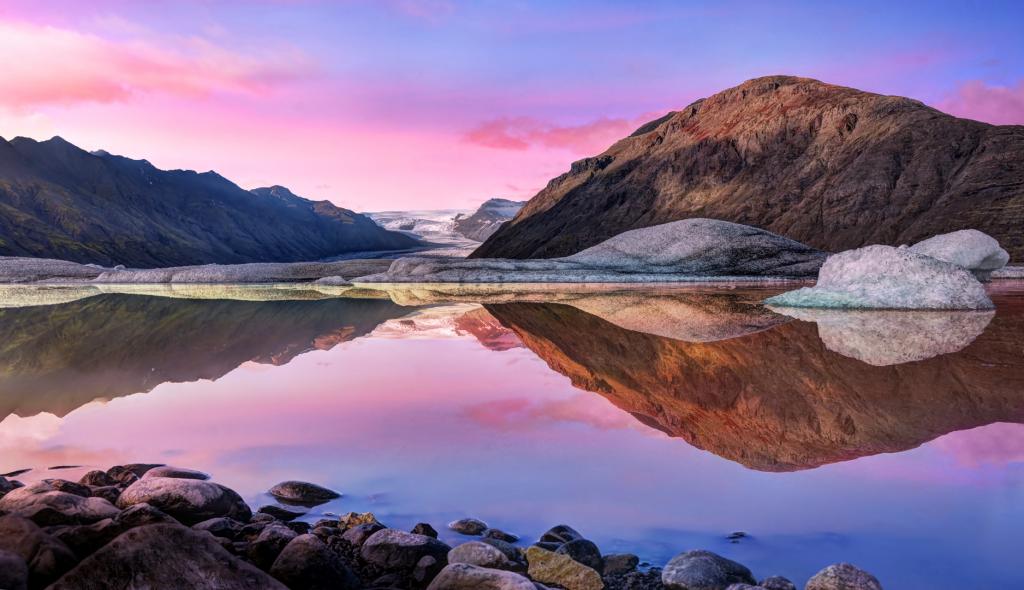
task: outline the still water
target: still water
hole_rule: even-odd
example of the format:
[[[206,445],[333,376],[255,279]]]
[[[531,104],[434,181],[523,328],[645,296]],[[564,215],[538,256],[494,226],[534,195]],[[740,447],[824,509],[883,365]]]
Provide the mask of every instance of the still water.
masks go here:
[[[371,511],[392,527],[428,521],[438,529],[449,520],[472,515],[529,540],[557,522],[573,525],[608,551],[629,551],[658,566],[683,549],[706,548],[742,562],[759,577],[784,574],[800,584],[826,564],[847,560],[877,575],[887,588],[1024,587],[1019,551],[1024,499],[1024,288],[1004,285],[993,291],[996,313],[813,313],[766,309],[757,302],[775,291],[713,287],[564,289],[504,291],[482,288],[308,291],[301,288],[201,288],[149,292],[14,288],[0,294],[0,473],[30,467],[22,481],[54,477],[76,479],[88,469],[135,461],[158,462],[202,469],[241,493],[255,507],[270,501],[264,490],[284,479],[308,480],[341,490],[344,498],[313,510],[306,519],[314,522],[326,512]],[[733,530],[750,533],[737,544],[725,539]]]

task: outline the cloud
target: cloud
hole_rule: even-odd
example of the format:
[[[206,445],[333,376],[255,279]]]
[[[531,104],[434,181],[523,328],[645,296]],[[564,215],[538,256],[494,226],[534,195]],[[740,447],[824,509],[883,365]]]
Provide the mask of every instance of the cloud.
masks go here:
[[[463,139],[470,143],[497,149],[514,150],[526,150],[536,146],[566,150],[576,153],[593,153],[602,151],[618,140],[628,135],[645,122],[657,118],[659,114],[648,114],[635,119],[611,118],[604,117],[579,125],[560,125],[528,117],[503,117],[485,121],[465,134]]]
[[[1024,124],[1024,78],[1013,87],[989,85],[982,81],[974,80],[961,84],[955,92],[935,106],[943,111],[961,117],[997,124]]]
[[[1024,424],[1004,423],[996,423],[969,430],[952,433],[935,440],[932,444],[950,454],[959,464],[971,467],[976,467],[987,464],[1003,466],[1012,463],[1024,463]]]
[[[84,102],[106,103],[126,100],[136,93],[161,93],[198,97],[220,92],[235,93],[264,93],[284,82],[309,74],[312,69],[310,62],[297,50],[278,49],[257,54],[248,54],[224,47],[201,37],[160,37],[153,35],[115,41],[91,34],[50,26],[13,22],[0,22],[0,54],[8,56],[0,67],[0,105],[21,108],[50,104],[65,105]]]

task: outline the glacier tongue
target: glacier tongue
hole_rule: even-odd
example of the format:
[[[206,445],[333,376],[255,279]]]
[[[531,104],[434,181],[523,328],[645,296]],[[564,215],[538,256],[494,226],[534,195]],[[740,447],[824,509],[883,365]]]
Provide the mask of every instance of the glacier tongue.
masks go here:
[[[869,309],[990,309],[994,307],[983,286],[970,272],[962,267],[913,251],[909,248],[874,245],[829,256],[820,271],[817,285],[784,293],[766,300],[766,304],[782,307]]]

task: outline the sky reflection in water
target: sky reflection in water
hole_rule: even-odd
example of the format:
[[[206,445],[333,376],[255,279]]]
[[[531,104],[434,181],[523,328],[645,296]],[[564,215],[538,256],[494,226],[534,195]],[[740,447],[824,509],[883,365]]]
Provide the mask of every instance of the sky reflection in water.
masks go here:
[[[943,435],[910,450],[869,455],[816,468],[753,469],[714,453],[715,438],[696,433],[706,452],[657,430],[610,402],[631,399],[574,388],[567,375],[592,378],[618,392],[636,376],[622,373],[653,352],[703,358],[701,370],[722,372],[719,355],[727,353],[731,363],[757,363],[759,351],[770,357],[774,334],[805,340],[803,349],[836,373],[788,375],[789,383],[850,377],[845,363],[862,363],[864,381],[879,387],[912,375],[913,363],[877,368],[823,349],[811,323],[767,321],[759,309],[745,336],[691,345],[659,334],[627,342],[622,313],[601,315],[602,304],[486,304],[461,303],[419,308],[335,301],[261,302],[189,301],[121,295],[102,295],[69,304],[2,311],[2,334],[39,358],[35,365],[8,348],[0,392],[15,413],[0,422],[0,470],[35,467],[21,479],[78,475],[82,470],[47,472],[45,466],[71,464],[104,467],[126,461],[160,461],[206,470],[257,505],[270,501],[261,492],[282,479],[304,479],[340,489],[346,497],[313,511],[372,510],[389,525],[407,527],[422,519],[436,526],[468,514],[530,539],[559,521],[573,524],[607,551],[629,550],[657,564],[683,549],[706,547],[749,565],[757,576],[782,574],[801,582],[827,563],[850,561],[873,572],[891,588],[956,588],[1020,584],[1015,541],[1024,512],[1024,426],[1001,422]],[[866,432],[872,445],[913,446],[933,428],[1004,414],[1004,421],[1019,421],[1024,400],[1021,365],[1012,364],[1013,333],[1024,314],[1017,295],[1004,295],[987,331],[961,351],[922,361],[934,372],[970,376],[978,364],[990,364],[1009,389],[977,400],[977,392],[935,393],[935,407],[896,408],[908,423],[909,439],[890,429]],[[129,389],[137,385],[131,358],[153,353],[150,370],[172,377],[216,379],[155,384],[149,392],[75,406],[62,402],[42,413],[48,395],[65,398],[59,388],[73,388],[86,363],[55,380],[40,351],[60,349],[55,357],[77,363],[79,345],[123,355],[109,364],[91,359],[96,372],[114,375]],[[59,319],[62,306],[86,305],[115,317],[122,312],[192,335],[158,354],[111,328],[102,342],[74,344],[75,330],[58,321],[51,337],[13,333],[19,325],[42,326],[37,315]],[[636,368],[672,383],[692,375],[663,368],[675,355]],[[252,343],[239,357],[259,360],[208,366],[229,344]],[[311,329],[252,334],[249,323],[298,325],[312,317]],[[543,349],[561,336],[594,343],[587,350]],[[697,385],[694,396],[712,419],[720,400]],[[624,346],[614,366],[593,329]],[[725,413],[732,420],[776,415],[747,399],[753,411]],[[802,409],[789,407],[794,421],[781,424],[787,432],[804,428]],[[734,529],[753,535],[737,545],[724,539]],[[661,414],[659,429],[688,428]],[[870,410],[850,408],[852,420],[874,418]],[[720,328],[703,322],[701,340]],[[172,359],[179,371],[172,375],[161,356]],[[908,394],[907,403],[926,404],[920,396]],[[818,412],[836,408],[827,397]],[[30,389],[32,404],[16,400]],[[792,444],[812,440],[793,433]],[[875,403],[868,395],[851,403]]]

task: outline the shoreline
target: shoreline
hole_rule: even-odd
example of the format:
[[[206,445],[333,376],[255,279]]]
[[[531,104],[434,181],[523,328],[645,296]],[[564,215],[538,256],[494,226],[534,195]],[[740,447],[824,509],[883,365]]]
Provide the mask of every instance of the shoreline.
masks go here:
[[[0,562],[7,558],[11,572],[24,573],[23,587],[78,588],[87,580],[112,586],[186,584],[192,588],[320,588],[400,590],[523,589],[565,588],[571,590],[677,590],[695,588],[726,590],[797,590],[797,585],[778,575],[756,577],[743,565],[706,550],[684,548],[665,564],[649,564],[630,553],[602,553],[599,547],[569,525],[557,524],[532,541],[492,527],[475,518],[462,518],[444,527],[460,541],[450,545],[438,539],[440,523],[420,522],[408,531],[386,527],[373,513],[350,513],[309,522],[300,521],[311,508],[341,497],[339,493],[308,482],[292,481],[277,483],[267,493],[276,501],[253,509],[236,492],[210,480],[209,475],[189,468],[137,463],[90,471],[75,482],[51,477],[26,486],[14,479],[26,471],[13,472],[0,479],[0,531],[7,532],[0,547]],[[876,590],[882,587],[872,575],[847,564],[827,564],[803,586],[807,590]],[[749,536],[739,530],[726,537],[734,544]],[[179,564],[190,563],[185,574]]]

